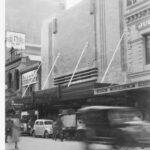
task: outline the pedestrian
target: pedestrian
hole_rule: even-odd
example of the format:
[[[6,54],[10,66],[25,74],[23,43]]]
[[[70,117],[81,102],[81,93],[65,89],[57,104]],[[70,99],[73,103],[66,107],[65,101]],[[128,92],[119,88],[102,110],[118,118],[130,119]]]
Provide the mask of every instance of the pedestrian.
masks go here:
[[[56,125],[56,121],[54,121],[52,125],[53,131],[53,139],[56,140],[56,134],[57,130]]]
[[[16,143],[15,144],[15,149],[18,149],[18,145],[20,134],[20,130],[21,126],[19,118],[15,118],[17,119],[14,119],[12,130],[12,142]]]
[[[11,119],[10,120],[10,116],[7,120],[6,118],[5,129],[5,140],[6,144],[8,141],[7,140],[8,136],[11,136],[12,134],[12,129],[13,123]]]
[[[54,120],[53,127],[53,139],[56,140],[58,136],[61,140],[62,141],[63,140],[63,136],[62,127],[62,122],[60,117],[59,116],[55,122]]]

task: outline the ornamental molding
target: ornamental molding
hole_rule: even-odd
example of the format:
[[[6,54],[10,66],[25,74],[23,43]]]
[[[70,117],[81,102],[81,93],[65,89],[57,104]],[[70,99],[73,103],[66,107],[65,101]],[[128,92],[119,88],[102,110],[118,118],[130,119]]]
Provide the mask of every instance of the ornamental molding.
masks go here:
[[[150,18],[150,8],[146,8],[146,9],[140,11],[134,14],[127,17],[126,18],[126,23],[129,24],[139,20],[140,19],[144,18],[149,16]]]

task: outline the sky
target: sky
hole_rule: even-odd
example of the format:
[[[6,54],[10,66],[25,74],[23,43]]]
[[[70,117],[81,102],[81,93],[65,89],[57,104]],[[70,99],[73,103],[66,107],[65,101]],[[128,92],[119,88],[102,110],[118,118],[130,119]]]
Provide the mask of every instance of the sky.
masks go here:
[[[71,8],[72,7],[81,1],[82,0],[67,0],[67,8]]]
[[[68,9],[74,6],[82,0],[66,0],[67,7]],[[50,1],[48,0],[38,0],[41,1]]]

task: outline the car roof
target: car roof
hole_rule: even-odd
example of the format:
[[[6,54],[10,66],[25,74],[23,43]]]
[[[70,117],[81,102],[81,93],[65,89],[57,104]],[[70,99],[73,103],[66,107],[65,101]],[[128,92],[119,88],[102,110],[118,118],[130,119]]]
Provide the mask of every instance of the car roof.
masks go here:
[[[116,106],[86,106],[88,107],[84,107],[78,110],[78,112],[83,112],[92,111],[105,110],[125,110],[134,109],[130,107]]]
[[[37,119],[36,122],[39,121],[52,121],[53,123],[53,120],[45,119]]]

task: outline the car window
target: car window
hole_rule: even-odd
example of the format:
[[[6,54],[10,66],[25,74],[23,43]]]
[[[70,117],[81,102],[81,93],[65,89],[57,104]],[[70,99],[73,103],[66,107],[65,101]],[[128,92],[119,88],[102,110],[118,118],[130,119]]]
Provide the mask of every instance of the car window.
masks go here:
[[[38,125],[39,123],[39,121],[38,121],[34,124]]]
[[[93,126],[98,125],[106,125],[107,123],[107,112],[103,111],[89,111],[91,112],[87,112],[87,113],[83,115],[82,120],[83,118],[83,122],[84,122],[88,125],[95,125]]]
[[[52,123],[52,121],[45,121],[45,125],[51,125]]]
[[[43,125],[43,121],[41,121],[40,120],[39,125]]]

